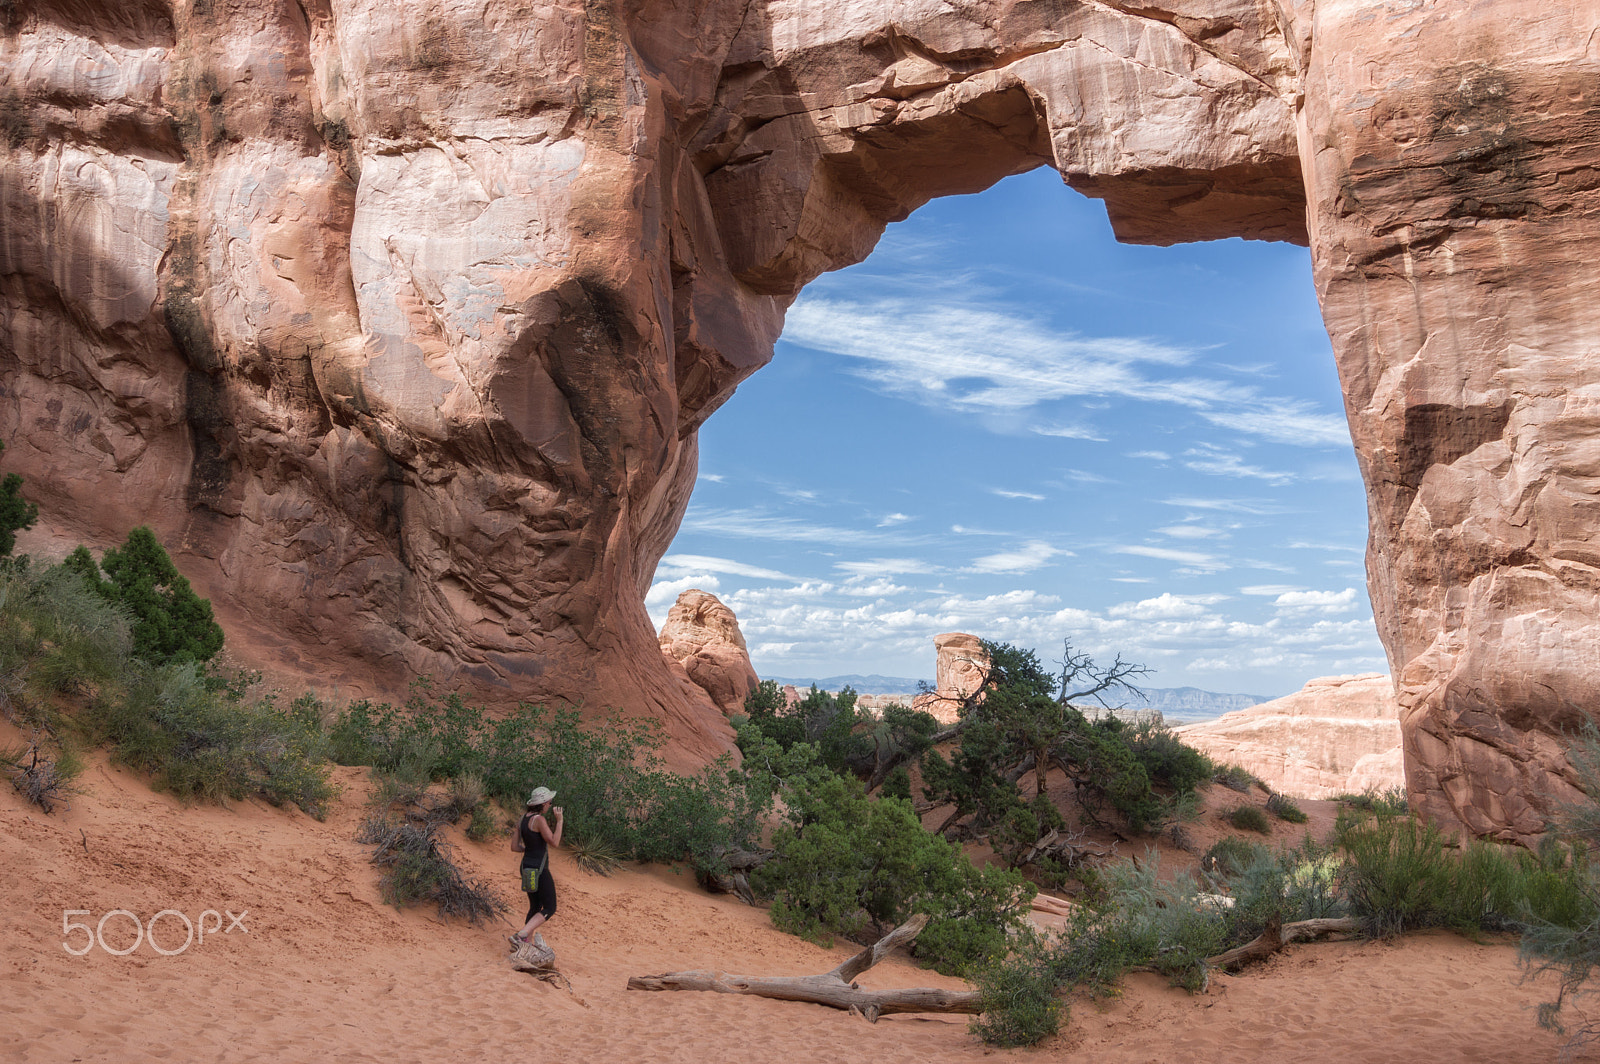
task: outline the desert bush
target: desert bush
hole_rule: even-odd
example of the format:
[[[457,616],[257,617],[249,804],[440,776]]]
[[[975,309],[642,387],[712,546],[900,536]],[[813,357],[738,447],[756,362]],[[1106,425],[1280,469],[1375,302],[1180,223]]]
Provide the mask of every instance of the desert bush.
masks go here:
[[[1453,905],[1449,897],[1454,877],[1444,849],[1444,837],[1434,826],[1405,817],[1378,817],[1347,828],[1338,839],[1346,857],[1340,885],[1355,915],[1364,919],[1369,935],[1387,937],[1411,929],[1445,924]]]
[[[1223,818],[1237,830],[1250,831],[1265,835],[1271,835],[1271,825],[1266,815],[1259,807],[1252,805],[1240,805],[1223,814]]]
[[[488,802],[484,802],[473,808],[468,825],[464,832],[467,838],[474,842],[483,843],[505,832],[505,826],[499,822]]]
[[[776,927],[815,941],[829,943],[834,935],[873,940],[917,911],[933,917],[915,947],[921,962],[948,972],[964,971],[1002,946],[1008,932],[1019,926],[1034,892],[1017,873],[994,869],[977,869],[948,841],[923,829],[909,802],[893,798],[869,799],[856,778],[825,772],[794,777],[783,792],[790,820],[774,834],[772,844],[777,856],[755,872],[750,882],[758,894],[772,899],[771,916]]]
[[[1230,835],[1220,839],[1209,848],[1201,858],[1200,865],[1202,871],[1228,877],[1238,875],[1268,851],[1263,844]]]
[[[750,805],[742,780],[730,780],[731,761],[722,761],[689,778],[665,771],[656,752],[664,741],[657,721],[616,718],[585,724],[575,711],[551,711],[527,705],[499,721],[455,695],[438,698],[424,681],[403,708],[358,701],[334,716],[328,735],[334,758],[342,763],[369,764],[398,791],[423,789],[432,781],[473,779],[472,792],[520,811],[528,793],[536,784],[552,788],[565,811],[565,836],[589,852],[655,862],[688,861],[698,869],[718,871],[719,854],[747,844],[757,828],[762,811]],[[472,806],[463,806],[461,815],[471,815]]]
[[[439,823],[417,824],[380,815],[367,817],[357,835],[357,841],[374,847],[370,862],[385,870],[379,883],[385,900],[399,908],[422,901],[434,901],[440,918],[463,917],[473,924],[499,915],[507,909],[485,882],[466,878],[457,867],[449,844],[438,836]]]
[[[54,695],[88,694],[114,687],[129,667],[132,643],[127,615],[86,588],[71,571],[18,565],[0,569],[0,710],[8,720],[28,728],[45,725],[49,700]]]
[[[293,803],[312,816],[322,818],[334,790],[327,776],[325,736],[268,702],[248,703],[212,686],[196,664],[134,669],[118,696],[95,699],[81,717],[94,739],[111,743],[116,760],[150,774],[155,785],[182,798],[220,801],[258,795],[275,804]]]
[[[1056,1033],[1070,1012],[1060,994],[1052,963],[1052,950],[1047,938],[1028,927],[1013,938],[1008,951],[976,974],[975,979],[983,1012],[970,1023],[970,1030],[987,1044],[1000,1047],[1030,1046]]]
[[[1337,796],[1335,800],[1356,813],[1395,816],[1406,815],[1410,809],[1407,794],[1403,787],[1395,787],[1381,791],[1370,789],[1360,794],[1345,794]]]
[[[1182,742],[1174,732],[1162,722],[1144,718],[1124,731],[1124,740],[1145,769],[1151,782],[1180,796],[1193,794],[1197,786],[1214,778],[1218,767],[1209,757]]]
[[[1241,767],[1236,765],[1225,765],[1217,768],[1213,776],[1213,781],[1241,793],[1248,794],[1253,786],[1257,785],[1260,781],[1254,775]]]
[[[1305,824],[1309,819],[1306,813],[1290,798],[1282,794],[1274,793],[1268,799],[1265,805],[1266,810],[1283,821],[1290,823]]]
[[[1600,963],[1600,879],[1589,856],[1600,851],[1600,731],[1591,720],[1569,740],[1567,755],[1586,798],[1560,806],[1553,826],[1558,837],[1547,837],[1537,856],[1545,874],[1534,878],[1536,902],[1530,905],[1520,950],[1523,965],[1536,972],[1555,972],[1559,979],[1556,999],[1539,1004],[1539,1024],[1566,1033],[1561,1021],[1564,1004],[1569,997],[1591,992],[1588,985],[1596,965]],[[1600,1023],[1589,1021],[1571,1033],[1570,1049],[1600,1037]],[[1560,883],[1551,883],[1551,877],[1560,877]]]

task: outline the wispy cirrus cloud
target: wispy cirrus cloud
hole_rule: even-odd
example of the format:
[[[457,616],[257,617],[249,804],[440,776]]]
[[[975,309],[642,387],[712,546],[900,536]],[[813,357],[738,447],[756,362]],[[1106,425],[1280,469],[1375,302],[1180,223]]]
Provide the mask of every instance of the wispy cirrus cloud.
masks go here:
[[[987,489],[993,494],[1003,498],[1020,499],[1035,501],[1044,501],[1047,496],[1033,492],[1010,490],[992,487]]]
[[[1259,479],[1275,486],[1285,485],[1296,479],[1293,473],[1265,469],[1245,463],[1241,456],[1211,444],[1202,443],[1185,451],[1184,465],[1189,469],[1206,474]]]
[[[1026,573],[1042,567],[1058,556],[1071,556],[1072,552],[1059,549],[1043,541],[1032,541],[1015,550],[996,553],[975,559],[970,568],[972,572],[992,574],[1011,573]]]
[[[1228,563],[1212,554],[1201,552],[1142,545],[1118,545],[1109,548],[1111,553],[1139,556],[1182,564],[1198,570],[1216,571],[1228,568]]]
[[[750,508],[724,509],[691,507],[680,530],[731,538],[749,538],[779,541],[819,543],[833,545],[867,545],[909,542],[913,537],[890,532],[821,523]]]
[[[786,341],[854,360],[853,373],[883,391],[930,407],[986,415],[1014,415],[1065,399],[1100,400],[1115,398],[1173,405],[1192,410],[1211,423],[1243,434],[1306,447],[1349,446],[1348,431],[1341,416],[1321,412],[1305,400],[1265,395],[1254,387],[1187,372],[1200,349],[1148,337],[1128,336],[1085,337],[1008,308],[947,292],[941,300],[895,295],[864,299],[805,294],[788,312],[783,336]],[[1031,427],[1031,432],[1099,441],[1103,435],[1079,424],[1044,417]]]
[[[1163,504],[1177,507],[1245,514],[1255,516],[1267,516],[1280,515],[1286,513],[1286,508],[1280,504],[1266,500],[1252,499],[1220,499],[1187,496],[1170,498],[1162,500]]]
[[[776,570],[747,564],[729,559],[712,556],[689,554],[669,554],[661,559],[657,572],[664,570],[670,572],[689,571],[713,573],[782,581],[795,581],[796,579]]]

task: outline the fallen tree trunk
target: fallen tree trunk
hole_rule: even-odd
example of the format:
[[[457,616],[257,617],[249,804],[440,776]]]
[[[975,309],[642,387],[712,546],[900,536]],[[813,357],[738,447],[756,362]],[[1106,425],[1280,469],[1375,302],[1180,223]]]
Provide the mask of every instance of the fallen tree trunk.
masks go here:
[[[735,975],[719,971],[695,970],[629,978],[627,989],[652,991],[689,990],[758,996],[780,1000],[799,1001],[857,1012],[873,1023],[879,1015],[905,1012],[980,1013],[979,994],[925,987],[873,991],[860,988],[853,980],[900,946],[912,942],[929,921],[927,916],[921,913],[826,974],[795,977],[758,977]]]
[[[1322,918],[1300,921],[1284,925],[1276,918],[1270,920],[1264,932],[1251,942],[1207,959],[1207,965],[1219,968],[1237,967],[1250,962],[1266,958],[1292,942],[1310,939],[1337,932],[1358,932],[1361,928],[1361,920],[1354,918]]]

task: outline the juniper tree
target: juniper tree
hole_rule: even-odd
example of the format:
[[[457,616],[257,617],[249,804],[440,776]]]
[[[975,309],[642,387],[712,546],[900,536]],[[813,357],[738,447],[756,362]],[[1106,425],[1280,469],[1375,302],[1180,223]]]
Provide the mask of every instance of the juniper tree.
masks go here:
[[[225,634],[214,620],[209,600],[197,596],[148,526],[133,529],[120,549],[108,549],[98,565],[86,547],[80,546],[62,562],[103,597],[126,608],[133,620],[133,654],[155,665],[208,661],[221,649]]]

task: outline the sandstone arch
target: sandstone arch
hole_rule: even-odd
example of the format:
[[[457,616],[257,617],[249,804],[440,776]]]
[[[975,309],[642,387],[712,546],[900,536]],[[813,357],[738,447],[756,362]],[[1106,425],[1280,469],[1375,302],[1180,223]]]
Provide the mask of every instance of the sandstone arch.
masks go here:
[[[1479,831],[1526,838],[1569,783],[1554,734],[1579,719],[1596,688],[1595,389],[1584,366],[1597,341],[1589,252],[1599,181],[1593,12],[1580,3],[1442,6],[1423,0],[850,0],[644,0],[277,0],[248,4],[194,0],[14,2],[4,12],[0,96],[11,198],[54,206],[8,217],[0,255],[7,452],[58,521],[104,541],[145,519],[180,553],[235,635],[285,671],[386,695],[418,671],[500,698],[564,698],[665,716],[687,759],[727,745],[721,714],[663,665],[641,599],[682,515],[695,472],[695,430],[769,354],[789,301],[817,273],[863,258],[886,224],[936,195],[972,191],[1039,164],[1104,202],[1122,239],[1158,243],[1234,235],[1308,242],[1371,504],[1370,581],[1379,627],[1400,682],[1412,791],[1431,812]],[[79,245],[133,279],[115,295],[61,257]],[[65,432],[50,411],[68,408],[121,433]],[[71,233],[72,203],[97,203],[97,224]],[[73,182],[109,174],[97,194]]]

